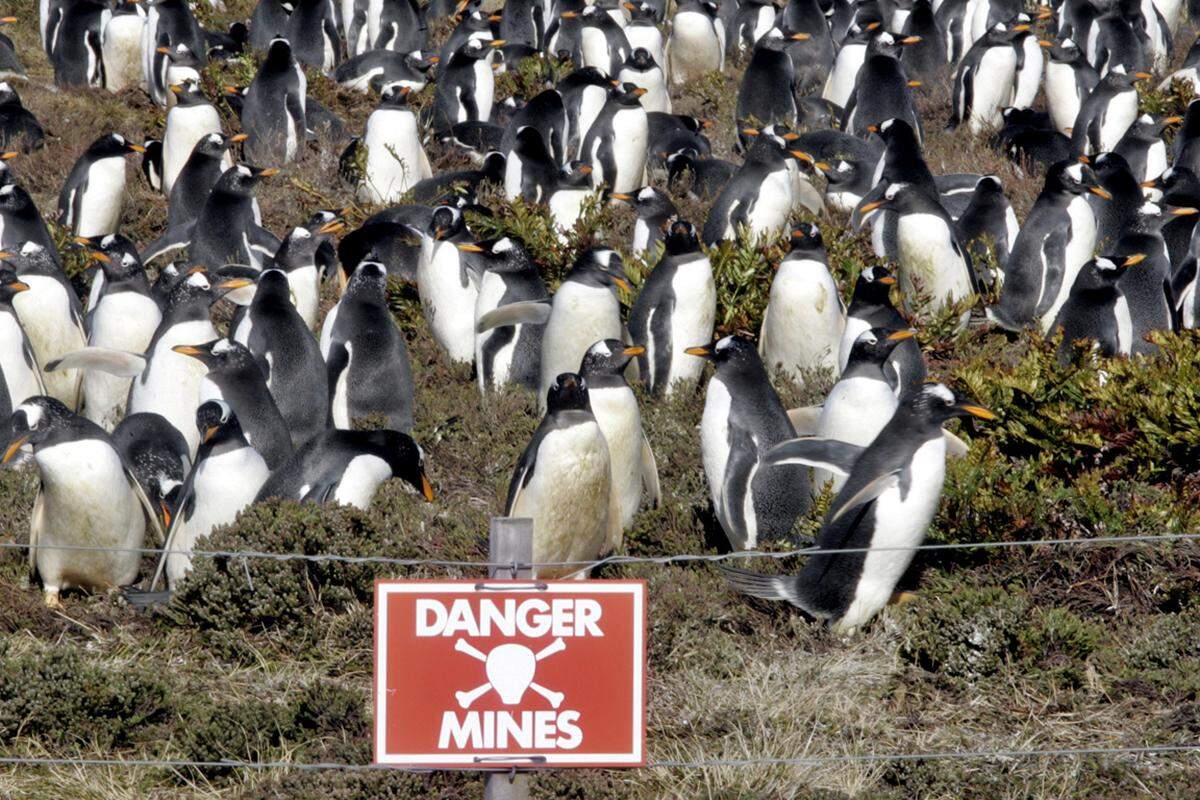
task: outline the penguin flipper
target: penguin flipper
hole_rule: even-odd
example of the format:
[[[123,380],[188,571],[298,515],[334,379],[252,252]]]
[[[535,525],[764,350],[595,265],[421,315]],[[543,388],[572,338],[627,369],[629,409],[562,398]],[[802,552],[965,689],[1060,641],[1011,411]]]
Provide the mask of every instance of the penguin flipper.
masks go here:
[[[168,253],[183,249],[189,245],[195,226],[194,220],[181,228],[166,231],[159,239],[149,245],[142,254],[143,263],[148,264],[159,257]]]
[[[762,599],[776,601],[784,600],[803,610],[809,611],[799,594],[797,576],[769,575],[720,564],[719,568],[724,579],[738,592]]]
[[[159,522],[157,513],[141,485],[127,463],[124,469],[128,483],[141,505],[148,524],[157,535],[156,541],[165,542],[166,537]]]
[[[747,499],[753,506],[752,478],[759,464],[757,445],[752,434],[732,421],[728,429],[729,453],[722,490],[720,518],[731,547],[735,549],[750,549],[754,547],[750,540],[747,513]]]
[[[45,373],[68,369],[96,370],[120,377],[136,377],[144,371],[148,359],[143,355],[114,349],[92,346],[68,353],[58,359],[47,362],[44,368]]]
[[[643,430],[641,453],[642,481],[645,489],[650,497],[653,507],[660,507],[662,496],[656,460],[650,443]]]
[[[37,547],[44,524],[44,493],[40,482],[31,515],[28,559],[31,581],[35,580],[38,576],[36,560]]]
[[[823,406],[811,406],[790,409],[786,412],[797,436],[803,437],[816,435]]]
[[[794,464],[798,464],[827,470],[841,476],[848,476],[865,448],[838,440],[809,437],[801,437],[780,443],[768,450],[762,459],[763,465],[767,467]]]
[[[873,501],[885,491],[898,485],[900,477],[901,469],[897,468],[884,473],[877,476],[856,492],[843,501],[840,493],[836,499],[830,511],[827,525],[834,523],[850,511]]]
[[[969,448],[965,441],[953,433],[947,430],[943,430],[943,436],[946,442],[947,456],[951,458],[964,458],[968,453]]]
[[[199,466],[207,455],[208,449],[207,445],[201,444],[200,448],[184,482],[179,491],[179,499],[175,515],[171,520],[166,533],[162,536],[163,550],[148,588],[150,592],[155,591],[165,569],[168,557],[173,548],[180,529],[184,526],[192,514],[195,502],[194,487],[195,476]]]
[[[551,307],[549,300],[535,300],[531,301],[519,301],[501,306],[481,316],[476,325],[476,333],[482,333],[495,328],[526,324],[541,325],[546,323],[550,317]]]

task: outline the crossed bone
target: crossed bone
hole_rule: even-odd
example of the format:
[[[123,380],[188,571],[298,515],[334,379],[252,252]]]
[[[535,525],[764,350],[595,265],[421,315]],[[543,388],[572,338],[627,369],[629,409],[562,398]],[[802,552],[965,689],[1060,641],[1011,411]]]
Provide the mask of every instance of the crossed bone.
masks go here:
[[[489,681],[472,690],[454,692],[460,708],[467,709],[481,696],[493,688]],[[563,693],[550,690],[535,682],[531,682],[528,687],[547,700],[556,709],[560,706],[564,698]],[[454,649],[480,661],[486,663],[487,656],[464,639],[457,639]],[[567,648],[562,638],[558,639],[535,654],[534,659],[539,661]]]

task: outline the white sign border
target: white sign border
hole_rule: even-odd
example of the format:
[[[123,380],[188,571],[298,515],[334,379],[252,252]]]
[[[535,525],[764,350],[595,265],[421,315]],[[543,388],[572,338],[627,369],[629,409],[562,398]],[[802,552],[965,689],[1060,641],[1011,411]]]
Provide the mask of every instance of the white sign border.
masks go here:
[[[593,766],[599,764],[615,766],[640,766],[646,762],[642,738],[645,721],[645,605],[647,584],[643,581],[610,580],[547,582],[532,580],[465,580],[449,582],[389,580],[378,579],[375,586],[375,603],[374,756],[376,764],[419,767],[449,765],[456,769],[482,769],[518,767],[540,768],[554,766]],[[633,724],[631,752],[611,754],[550,754],[535,752],[507,754],[459,752],[452,754],[387,754],[386,749],[386,703],[387,647],[381,636],[387,631],[388,596],[392,594],[436,594],[473,595],[480,584],[535,587],[543,584],[548,594],[586,592],[600,594],[630,594],[633,600]],[[545,761],[527,762],[530,757],[542,757]],[[467,764],[473,758],[485,759],[476,763]]]

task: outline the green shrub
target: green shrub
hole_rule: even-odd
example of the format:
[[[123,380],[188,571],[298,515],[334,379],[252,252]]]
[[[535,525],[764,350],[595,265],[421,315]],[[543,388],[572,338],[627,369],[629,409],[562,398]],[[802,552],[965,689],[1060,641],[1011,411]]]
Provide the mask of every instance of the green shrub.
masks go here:
[[[1020,652],[1021,629],[1029,609],[1028,599],[998,587],[985,587],[931,592],[927,600],[909,606],[900,654],[904,658],[928,671],[973,680],[996,674],[1006,664],[1016,659]]]
[[[181,719],[174,729],[173,743],[183,759],[208,762],[227,760],[246,761],[274,761],[281,757],[281,746],[292,732],[292,711],[286,706],[251,696],[229,699],[205,694],[196,698],[181,710]],[[234,771],[232,767],[210,766],[195,769],[210,778],[231,775]]]

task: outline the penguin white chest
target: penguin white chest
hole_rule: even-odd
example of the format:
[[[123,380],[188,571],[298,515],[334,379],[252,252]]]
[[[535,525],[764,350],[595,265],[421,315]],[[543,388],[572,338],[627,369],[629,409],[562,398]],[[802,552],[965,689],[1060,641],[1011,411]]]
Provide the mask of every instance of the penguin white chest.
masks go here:
[[[439,241],[433,244],[432,253],[428,259],[422,258],[418,269],[417,282],[423,309],[435,339],[455,362],[472,363],[474,355],[474,311],[478,290],[461,265],[459,251],[453,242]]]
[[[150,356],[145,372],[134,380],[130,395],[129,412],[149,411],[161,414],[182,434],[189,444],[190,451],[194,453],[199,443],[199,435],[194,422],[201,384],[207,373],[207,368],[195,358],[174,352],[171,348],[181,344],[192,345],[211,341],[220,337],[208,319],[183,322],[172,326],[162,334]]]
[[[368,121],[363,141],[367,154],[364,174],[358,190],[359,197],[366,201],[380,204],[395,202],[421,179],[420,170],[424,156],[415,115],[407,109],[379,109],[372,113]]]
[[[715,283],[710,262],[705,256],[680,265],[672,281],[672,292],[675,298],[675,305],[670,320],[672,351],[670,355],[669,378],[664,390],[668,396],[680,386],[692,386],[700,379],[704,368],[703,360],[683,353],[686,347],[711,340],[715,323],[716,301]]]
[[[649,132],[646,111],[640,107],[619,110],[612,118],[614,139],[612,147],[616,176],[602,176],[611,183],[612,191],[630,193],[643,185]]]
[[[701,421],[701,437],[702,459],[711,494],[716,507],[721,509],[726,467],[730,449],[728,436],[729,430],[729,416],[731,408],[731,395],[728,388],[715,374],[709,381],[706,393],[705,405]]]
[[[1108,152],[1114,150],[1137,116],[1137,95],[1134,90],[1120,92],[1113,97],[1104,113],[1100,129],[1099,152]]]
[[[83,333],[73,318],[69,298],[63,285],[52,277],[32,274],[21,276],[21,280],[30,286],[29,290],[16,295],[11,302],[27,336],[39,367],[44,367],[46,363],[86,345]],[[65,370],[44,374],[43,379],[47,392],[71,408],[75,408],[79,376],[78,370]]]
[[[318,268],[314,264],[293,269],[287,273],[287,277],[292,298],[297,311],[310,331],[315,327],[319,306],[320,278]]]
[[[123,156],[96,160],[88,170],[86,191],[82,187],[75,190],[84,192],[78,200],[78,217],[73,220],[76,235],[86,237],[101,236],[115,233],[119,227],[126,186],[126,166]]]
[[[482,58],[474,62],[473,71],[475,80],[473,92],[477,111],[477,119],[486,122],[490,120],[494,99],[494,76],[490,59]]]
[[[102,31],[102,58],[105,70],[105,88],[112,92],[118,92],[127,87],[142,84],[141,51],[141,41],[145,18],[138,14],[124,14],[112,17]]]
[[[589,347],[597,341],[610,338],[623,339],[618,301],[609,289],[584,285],[574,281],[565,281],[553,298],[551,316],[546,325],[543,336],[541,395],[544,403],[545,391],[559,374],[566,372],[577,372],[583,357]]]
[[[43,393],[43,388],[38,379],[39,371],[36,363],[27,363],[25,351],[26,337],[14,313],[0,311],[0,373],[4,378],[13,409],[29,397]]]
[[[506,285],[501,277],[491,272],[485,272],[480,282],[479,291],[475,306],[474,318],[476,322],[485,314],[498,307],[506,291]],[[500,386],[507,382],[510,373],[516,341],[520,337],[523,326],[518,324],[511,332],[511,336],[507,343],[491,354],[491,378],[493,386]],[[477,376],[481,392],[485,392],[490,387],[485,384],[484,349],[491,338],[501,332],[495,329],[475,334],[475,357],[477,365]],[[507,329],[500,329],[507,334]]]
[[[1075,197],[1068,203],[1067,210],[1070,221],[1070,235],[1065,250],[1063,275],[1057,288],[1048,286],[1043,288],[1043,292],[1054,291],[1054,300],[1042,318],[1042,330],[1047,333],[1067,299],[1077,276],[1083,266],[1091,257],[1096,244],[1096,223],[1094,214],[1089,203],[1082,197]]]
[[[853,344],[861,334],[871,328],[870,322],[860,317],[847,316],[839,350],[838,361],[838,369],[839,373],[844,370],[848,362],[849,354]]]
[[[844,324],[837,287],[824,264],[811,260],[785,259],[773,280],[761,338],[764,361],[771,367],[779,366],[795,380],[800,380],[804,369],[818,369],[839,370],[838,358]]]
[[[116,292],[103,295],[91,317],[92,325],[87,345],[139,353],[143,353],[149,344],[161,318],[161,313],[156,303],[149,297],[135,292]],[[123,413],[132,379],[108,374],[97,370],[87,370],[83,374],[84,416],[111,431],[119,421]]]
[[[891,388],[886,381],[862,376],[841,379],[831,391],[822,407],[816,434],[822,438],[834,439],[865,447],[872,443],[895,412],[898,402]],[[839,491],[846,481],[844,476],[835,475],[827,470],[814,469],[813,486],[818,491],[825,482],[832,482],[834,492]]]
[[[354,506],[362,510],[368,510],[379,485],[392,476],[391,468],[384,459],[371,455],[358,455],[353,458],[346,467],[334,493],[334,499],[337,503]]]
[[[552,219],[557,227],[563,231],[570,231],[583,214],[583,207],[588,198],[595,193],[588,189],[563,189],[553,193],[550,197],[548,203]]]
[[[1114,314],[1116,322],[1117,334],[1118,354],[1128,356],[1131,352],[1133,337],[1133,329],[1131,315],[1128,300],[1122,292],[1114,303]]]
[[[985,52],[980,61],[978,72],[972,75],[974,93],[970,117],[970,129],[973,134],[978,134],[991,128],[998,127],[1002,122],[1001,109],[1009,104],[1012,99],[1013,84],[1016,70],[1016,52],[1011,46],[991,47]]]
[[[597,86],[589,86],[583,89],[581,97],[577,122],[578,126],[579,150],[577,156],[582,155],[583,143],[587,133],[602,110],[607,98],[605,90]]]
[[[719,70],[723,67],[724,43],[718,41],[718,35],[711,20],[701,12],[685,11],[676,14],[672,22],[672,29],[669,46],[669,61],[672,81],[676,84],[683,84],[708,72]]]
[[[1079,95],[1073,68],[1068,65],[1050,60],[1046,67],[1045,81],[1046,107],[1050,114],[1055,128],[1061,133],[1068,135],[1067,130],[1073,127],[1083,100]]]
[[[635,395],[628,386],[608,388],[592,388],[589,393],[592,411],[609,447],[613,491],[622,529],[628,527],[637,511],[641,501],[642,491],[641,457],[643,436],[640,413]]]
[[[581,34],[581,48],[584,67],[594,67],[607,76],[612,65],[606,37],[600,28],[591,25],[582,27]]]
[[[164,194],[168,196],[174,183],[198,141],[207,135],[221,132],[221,122],[215,108],[207,103],[191,106],[176,106],[168,112],[162,147],[163,170],[162,181]]]
[[[897,223],[900,275],[905,296],[914,297],[913,288],[919,288],[930,296],[934,308],[939,308],[948,302],[959,300],[971,295],[970,279],[964,259],[954,246],[953,233],[942,218],[931,214],[912,213],[901,215]]]
[[[757,199],[748,216],[749,227],[753,235],[760,236],[781,230],[789,218],[793,205],[792,179],[786,169],[779,169],[770,173],[759,188]]]
[[[853,93],[858,73],[865,61],[866,51],[865,44],[855,44],[845,45],[838,53],[833,69],[830,74],[822,94],[822,98],[831,101],[843,109]]]

